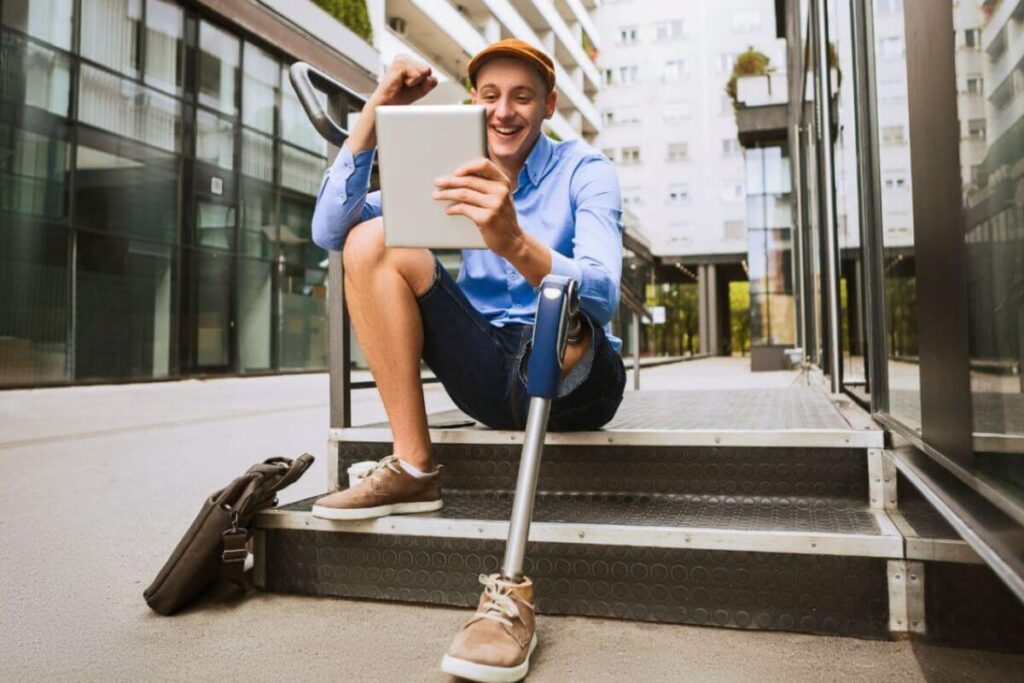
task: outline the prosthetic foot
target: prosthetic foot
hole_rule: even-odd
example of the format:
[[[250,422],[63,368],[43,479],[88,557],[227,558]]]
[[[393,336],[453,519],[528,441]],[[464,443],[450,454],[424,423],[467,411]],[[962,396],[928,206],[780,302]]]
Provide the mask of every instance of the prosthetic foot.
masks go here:
[[[441,664],[444,672],[482,683],[503,683],[520,680],[528,673],[530,656],[537,643],[535,631],[533,584],[523,573],[525,549],[533,511],[539,467],[546,433],[551,401],[557,394],[569,329],[579,303],[574,280],[549,274],[542,283],[537,308],[532,345],[527,368],[527,393],[531,398],[504,560],[500,574],[480,577],[485,587],[476,614],[465,624]]]

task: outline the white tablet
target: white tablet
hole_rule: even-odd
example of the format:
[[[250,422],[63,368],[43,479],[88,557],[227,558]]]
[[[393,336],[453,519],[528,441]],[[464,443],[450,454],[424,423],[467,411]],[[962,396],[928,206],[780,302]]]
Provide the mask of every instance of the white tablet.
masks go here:
[[[380,106],[375,110],[385,242],[387,246],[465,249],[487,249],[477,225],[465,216],[448,216],[444,211],[452,202],[433,200],[434,178],[453,174],[458,167],[474,159],[486,157],[486,116],[484,107],[475,105],[409,105],[405,106]]]

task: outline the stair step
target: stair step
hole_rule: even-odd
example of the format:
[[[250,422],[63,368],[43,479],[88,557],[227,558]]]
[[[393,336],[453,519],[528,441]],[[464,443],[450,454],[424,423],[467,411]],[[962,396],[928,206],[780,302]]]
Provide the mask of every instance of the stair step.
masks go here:
[[[651,391],[627,392],[614,419],[600,431],[548,433],[544,443],[590,447],[619,446],[710,446],[828,448],[883,448],[885,434],[850,399],[829,396],[820,390],[806,387],[794,387],[783,389],[704,391]],[[524,432],[492,430],[476,423],[458,410],[431,414],[430,436],[433,444],[522,444]],[[392,438],[388,424],[379,424],[331,430],[331,440],[337,442],[390,442]]]
[[[868,461],[864,449],[840,448],[652,447],[581,448],[563,445],[548,445],[544,449],[538,483],[540,492],[573,492],[717,495],[773,497],[845,497],[867,502],[869,492]],[[443,481],[446,489],[514,491],[521,453],[520,446],[499,444],[435,444],[433,448],[436,461],[443,465]],[[391,443],[346,443],[339,444],[335,472],[341,476],[340,487],[347,487],[347,468],[355,462],[380,459],[391,453]]]
[[[802,499],[690,495],[576,494],[537,494],[530,534],[531,541],[673,548],[718,549],[737,551],[799,553],[894,558],[902,557],[902,538],[885,513],[843,498]],[[309,512],[317,496],[259,514],[256,527],[386,535],[431,536],[448,538],[505,540],[512,504],[512,493],[445,490],[445,507],[435,513],[391,516],[369,520],[341,522],[313,517]]]
[[[795,506],[786,501],[761,499],[747,503],[709,497],[541,495],[538,499],[524,569],[536,583],[539,613],[583,615],[738,628],[786,630],[880,638],[888,637],[887,559],[902,556],[902,538],[884,513],[841,500]],[[316,519],[308,513],[314,498],[260,514],[256,520],[256,585],[266,591],[462,606],[474,606],[479,596],[478,574],[497,572],[504,549],[509,505],[506,494],[446,491],[446,507],[437,513],[345,522]]]

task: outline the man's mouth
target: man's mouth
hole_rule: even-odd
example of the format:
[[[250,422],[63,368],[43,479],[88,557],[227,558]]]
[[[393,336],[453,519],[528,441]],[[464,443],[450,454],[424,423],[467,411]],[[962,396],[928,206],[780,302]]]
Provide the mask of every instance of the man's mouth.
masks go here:
[[[510,139],[514,137],[523,130],[523,126],[492,126],[492,130],[498,135],[499,139]]]

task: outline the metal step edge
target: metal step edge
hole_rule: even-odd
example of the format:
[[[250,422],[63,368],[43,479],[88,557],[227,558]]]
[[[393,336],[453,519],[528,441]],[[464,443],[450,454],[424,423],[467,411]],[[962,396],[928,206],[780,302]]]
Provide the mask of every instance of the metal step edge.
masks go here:
[[[849,534],[782,531],[576,523],[536,522],[530,526],[529,541],[541,543],[562,543],[706,550],[848,556],[894,559],[904,558],[904,538],[883,510],[870,510],[880,534]],[[359,521],[334,521],[314,517],[310,512],[270,510],[259,513],[253,522],[256,529],[284,529],[344,533],[505,540],[508,534],[509,523],[505,521],[464,519],[445,519],[420,515],[399,515]]]
[[[957,538],[932,538],[920,536],[911,523],[897,508],[896,510],[887,510],[889,516],[896,527],[905,538],[906,548],[906,559],[912,560],[966,564],[984,564],[984,562],[972,548],[964,540]]]
[[[600,431],[547,433],[545,445],[574,445],[590,447],[624,446],[701,447],[776,447],[807,448],[884,448],[884,432],[876,429],[853,430],[831,429],[767,430],[685,430],[622,429]],[[525,432],[471,428],[429,429],[430,441],[434,444],[505,444],[522,445]],[[385,427],[367,427],[332,428],[329,432],[329,439],[332,444],[350,442],[392,442],[392,429]]]

